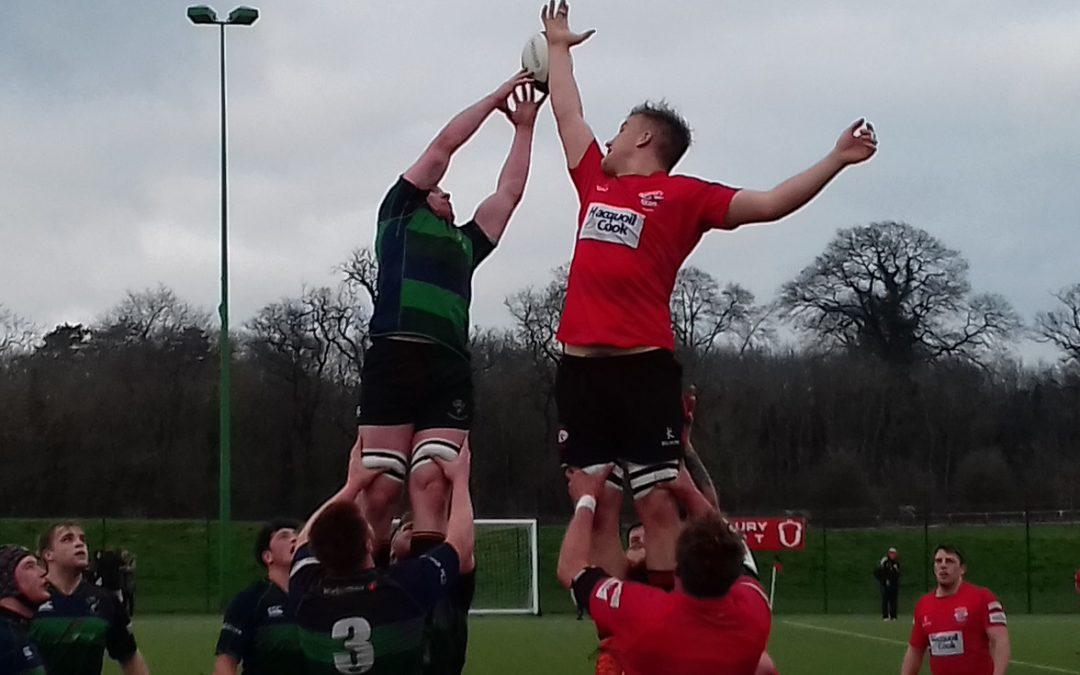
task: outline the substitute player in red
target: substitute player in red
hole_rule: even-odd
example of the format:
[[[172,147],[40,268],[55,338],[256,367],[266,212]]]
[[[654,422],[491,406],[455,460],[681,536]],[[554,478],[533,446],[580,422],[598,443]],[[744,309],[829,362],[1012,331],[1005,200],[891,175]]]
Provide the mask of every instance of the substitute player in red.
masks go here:
[[[558,338],[565,346],[558,370],[556,392],[563,464],[595,472],[606,463],[619,462],[610,480],[613,497],[628,476],[638,515],[647,532],[650,583],[670,589],[679,516],[671,495],[653,489],[657,484],[674,479],[682,453],[681,367],[674,358],[669,303],[678,269],[707,231],[781,219],[807,203],[846,166],[868,160],[877,150],[873,130],[861,120],[849,127],[822,161],[768,191],[740,190],[704,180],[670,173],[690,145],[691,133],[684,119],[665,104],[646,103],[633,109],[604,152],[583,116],[580,94],[572,72],[570,48],[586,40],[593,32],[575,33],[568,28],[568,4],[551,2],[540,13],[549,47],[549,84],[552,106],[573,183],[580,201],[576,244]],[[621,498],[605,499],[603,511],[596,514],[595,561],[614,565],[622,555],[617,528]]]
[[[766,594],[756,580],[744,574],[744,545],[741,537],[699,494],[689,510],[694,517],[683,529],[677,540],[675,587],[670,593],[645,584],[621,580],[588,563],[597,501],[608,497],[604,486],[609,470],[591,474],[578,470],[569,471],[569,491],[577,506],[563,541],[558,564],[558,578],[572,593],[579,606],[586,607],[596,626],[605,652],[614,662],[611,667],[628,675],[664,673],[668,675],[701,675],[717,673],[728,675],[753,675],[758,670],[771,628],[771,614]]]
[[[1003,675],[1006,671],[1010,656],[1010,644],[1005,613],[1001,603],[990,590],[964,581],[966,567],[962,553],[953,545],[939,545],[934,551],[934,568],[937,585],[936,590],[922,597],[915,606],[913,627],[900,675],[916,675],[920,671],[926,649],[930,650],[930,667],[932,675]]]

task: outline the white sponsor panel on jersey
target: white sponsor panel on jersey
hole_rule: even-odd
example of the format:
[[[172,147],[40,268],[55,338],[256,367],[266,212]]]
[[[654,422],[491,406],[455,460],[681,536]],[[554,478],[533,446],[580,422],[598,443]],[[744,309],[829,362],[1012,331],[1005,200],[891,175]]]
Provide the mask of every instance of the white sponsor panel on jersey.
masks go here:
[[[579,238],[584,239],[591,239],[624,245],[634,249],[638,248],[645,220],[645,215],[624,207],[617,207],[597,202],[593,202],[587,207]]]
[[[949,656],[962,655],[964,651],[963,633],[957,629],[952,631],[948,631],[933,633],[929,634],[929,643],[931,655],[936,656]]]

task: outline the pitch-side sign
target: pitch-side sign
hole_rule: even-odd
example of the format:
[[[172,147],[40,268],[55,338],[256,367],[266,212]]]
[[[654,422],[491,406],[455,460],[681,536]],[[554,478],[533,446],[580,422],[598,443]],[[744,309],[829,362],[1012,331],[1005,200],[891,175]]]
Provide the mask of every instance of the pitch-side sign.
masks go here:
[[[743,534],[750,549],[758,551],[770,551],[803,550],[805,546],[806,529],[807,529],[805,518],[749,517],[729,517],[730,521],[739,532]]]

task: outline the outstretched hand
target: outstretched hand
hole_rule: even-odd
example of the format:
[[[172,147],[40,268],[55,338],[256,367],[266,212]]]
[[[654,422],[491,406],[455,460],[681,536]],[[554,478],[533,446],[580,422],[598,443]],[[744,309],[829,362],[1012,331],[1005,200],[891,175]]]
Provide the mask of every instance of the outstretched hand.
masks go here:
[[[573,47],[585,41],[595,33],[595,29],[591,29],[582,33],[575,33],[568,27],[568,16],[569,8],[566,0],[561,0],[557,5],[555,0],[551,0],[548,4],[542,6],[541,19],[549,46],[560,46]]]
[[[876,153],[878,141],[873,125],[864,118],[860,118],[843,132],[836,144],[834,151],[845,165],[856,164],[867,160]]]
[[[382,472],[381,470],[368,468],[363,465],[362,456],[363,444],[359,434],[357,440],[350,452],[347,476],[346,485],[358,492],[365,490]]]
[[[532,127],[535,123],[539,109],[547,98],[548,94],[538,94],[538,90],[533,83],[527,83],[514,88],[511,94],[500,107],[503,112],[515,127]]]
[[[681,501],[684,496],[698,490],[690,474],[685,461],[681,461],[679,465],[678,475],[675,479],[661,483],[657,487],[667,490],[676,496],[677,501]]]
[[[607,464],[595,473],[590,473],[585,470],[576,468],[568,469],[565,474],[567,479],[569,496],[575,504],[582,496],[589,495],[599,500],[603,492],[605,482],[614,468],[614,464]]]
[[[491,97],[497,102],[496,105],[500,110],[505,110],[507,98],[510,98],[518,87],[533,83],[533,78],[525,69],[521,69],[507,80],[501,84],[492,92]]]
[[[433,461],[439,466],[447,480],[452,484],[459,484],[462,480],[467,486],[471,470],[471,453],[469,440],[467,436],[458,454],[453,460],[447,460],[434,456]]]

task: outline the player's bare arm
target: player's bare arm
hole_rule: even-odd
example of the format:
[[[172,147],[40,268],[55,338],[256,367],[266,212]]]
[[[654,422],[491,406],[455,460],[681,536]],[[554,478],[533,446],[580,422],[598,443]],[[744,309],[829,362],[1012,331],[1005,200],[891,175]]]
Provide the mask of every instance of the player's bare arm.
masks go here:
[[[676,479],[662,484],[658,487],[670,491],[675,498],[686,510],[690,518],[699,518],[719,511],[713,506],[697,486],[690,473],[685,462],[680,464],[679,474]]]
[[[823,159],[808,169],[792,177],[768,191],[741,190],[732,199],[723,227],[729,229],[745,224],[776,221],[794,212],[809,202],[837,175],[847,166],[863,162],[871,158],[877,151],[877,139],[872,125],[860,118],[844,131],[831,152]]]
[[[594,34],[595,30],[576,33],[570,30],[568,23],[569,5],[563,0],[557,4],[552,0],[542,7],[541,18],[548,44],[549,79],[548,84],[552,102],[552,108],[568,165],[572,169],[579,164],[586,150],[596,138],[584,118],[580,94],[573,72],[573,64],[569,49],[582,43]]]
[[[465,142],[471,138],[491,113],[502,106],[517,86],[531,82],[531,78],[523,71],[519,71],[495,90],[456,115],[439,133],[416,162],[403,175],[413,185],[423,190],[428,190],[436,186],[447,171],[451,157]]]
[[[475,535],[474,513],[469,484],[471,469],[471,451],[467,437],[455,460],[449,461],[438,458],[433,459],[442,470],[451,487],[450,512],[447,524],[447,531],[445,542],[457,552],[461,565],[461,571],[467,573],[475,566],[474,557]]]
[[[567,472],[568,490],[571,499],[575,505],[575,511],[567,528],[561,548],[557,568],[557,577],[562,585],[567,588],[571,587],[576,576],[584,569],[590,565],[589,555],[592,545],[593,522],[597,503],[605,494],[604,485],[614,466],[609,464],[605,470],[591,474],[579,469],[571,469]]]
[[[509,154],[500,173],[495,192],[480,203],[473,218],[491,242],[498,243],[513,213],[522,199],[529,172],[534,128],[538,110],[548,96],[539,94],[533,84],[525,84],[515,88],[510,96],[500,108],[514,127],[514,136]]]
[[[216,657],[214,664],[214,669],[211,675],[236,675],[239,670],[239,663],[235,656],[225,654],[221,654]]]
[[[900,675],[918,675],[923,663],[925,651],[908,645],[901,667]]]
[[[993,675],[1005,675],[1011,655],[1011,645],[1008,630],[1005,626],[997,625],[987,627],[986,631],[989,642],[989,649],[992,661],[994,666]]]
[[[130,658],[121,665],[121,669],[124,675],[149,675],[150,671],[141,653],[137,651]]]
[[[381,474],[381,470],[368,468],[363,465],[362,458],[362,445],[359,441],[351,450],[346,484],[325,502],[310,516],[297,536],[295,548],[298,549],[308,542],[311,526],[324,511],[332,504],[339,502],[356,502],[360,494]]]

